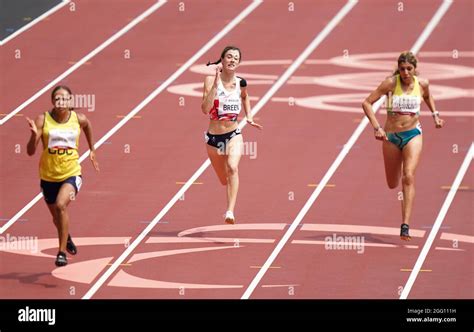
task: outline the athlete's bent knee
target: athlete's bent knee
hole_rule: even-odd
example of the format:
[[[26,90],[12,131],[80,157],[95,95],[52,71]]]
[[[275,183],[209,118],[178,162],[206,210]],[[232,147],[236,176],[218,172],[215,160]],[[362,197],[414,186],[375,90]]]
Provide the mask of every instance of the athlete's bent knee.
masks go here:
[[[402,175],[402,180],[403,184],[407,186],[412,185],[415,183],[415,177],[413,172],[404,172],[403,177]]]
[[[55,208],[56,212],[58,213],[62,213],[66,212],[67,204],[64,202],[57,202]]]
[[[227,168],[227,174],[228,176],[232,176],[238,174],[238,166],[233,165],[229,165],[228,163]]]

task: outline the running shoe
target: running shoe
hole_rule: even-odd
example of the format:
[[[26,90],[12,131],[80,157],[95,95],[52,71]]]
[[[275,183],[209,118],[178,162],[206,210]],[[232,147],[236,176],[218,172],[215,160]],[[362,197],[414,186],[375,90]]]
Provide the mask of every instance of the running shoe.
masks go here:
[[[67,265],[67,258],[65,253],[60,251],[59,251],[57,255],[56,262],[55,260],[55,265],[59,267]]]
[[[77,249],[75,245],[72,240],[71,236],[69,234],[68,236],[66,248],[68,253],[72,255],[76,255],[77,253]]]
[[[232,211],[227,211],[225,217],[225,223],[230,224],[235,224],[235,219],[234,215]]]
[[[404,223],[401,224],[400,237],[401,239],[406,241],[410,241],[411,239],[410,235],[409,234],[409,225]]]

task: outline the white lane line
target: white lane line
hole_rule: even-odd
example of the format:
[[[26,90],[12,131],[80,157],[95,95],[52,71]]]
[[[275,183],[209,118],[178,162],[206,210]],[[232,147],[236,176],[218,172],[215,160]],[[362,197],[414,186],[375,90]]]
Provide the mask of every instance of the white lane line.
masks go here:
[[[0,234],[2,234],[25,213],[40,200],[43,195],[41,194],[43,193],[39,193],[26,205],[19,211],[6,223],[0,228]]]
[[[45,18],[50,15],[57,11],[66,5],[71,1],[69,0],[63,0],[63,1],[44,13],[38,17],[22,27],[4,39],[0,41],[0,46],[2,46],[20,34],[31,28]]]
[[[439,23],[444,15],[452,4],[453,0],[444,0],[433,17],[427,25],[422,33],[411,49],[414,53],[418,53],[422,46]]]
[[[125,260],[132,252],[143,240],[147,235],[173,206],[185,192],[210,165],[209,159],[207,159],[186,183],[174,196],[152,221],[114,263],[101,277],[86,294],[82,299],[90,299],[95,293],[112,274]],[[309,45],[292,64],[277,81],[273,87],[267,91],[265,95],[260,100],[253,109],[253,115],[257,114],[273,95],[297,69],[311,53],[322,41],[337,24],[340,20],[332,20]],[[334,17],[343,16],[355,5],[356,1],[352,0]],[[243,128],[246,123],[245,119],[239,123],[239,127]]]
[[[299,213],[275,248],[270,255],[260,271],[258,272],[241,298],[244,299],[248,299],[251,295],[261,280],[280,252],[286,244],[310,208],[327,184],[355,143],[369,122],[366,116],[363,119],[326,173]],[[415,43],[411,50],[416,54],[438,23],[449,6],[451,2],[446,0],[440,7]],[[384,101],[386,97],[381,97],[374,105],[373,109],[376,113]],[[447,8],[445,3],[449,3]]]
[[[15,115],[37,99],[44,93],[49,90],[59,82],[72,73],[119,38],[125,34],[147,17],[157,10],[167,2],[167,0],[160,0],[149,8],[144,12],[133,20],[123,28],[108,39],[72,66],[40,90],[27,100],[20,105],[14,110],[6,115],[4,118],[0,119],[0,125],[2,125]]]
[[[246,16],[258,6],[263,0],[256,0],[250,5],[221,31],[216,35],[196,53],[191,58],[156,89],[150,94],[108,132],[94,145],[96,149],[106,142],[106,141],[139,112],[149,103],[172,83],[194,63],[222,38],[226,34],[233,28]],[[0,234],[2,234],[12,225],[25,213],[42,198],[42,193],[40,193],[35,197],[13,217],[4,225],[0,229]],[[90,155],[90,150],[88,150],[80,157],[79,162],[81,163]]]
[[[445,217],[460,185],[465,175],[474,156],[474,141],[471,145],[469,150],[456,176],[449,192],[444,202],[431,230],[425,243],[406,283],[401,294],[400,299],[407,299],[408,296],[426,258]]]
[[[187,190],[191,186],[210,164],[208,158],[200,167],[172,198],[160,212],[127,248],[120,256],[85,294],[82,299],[90,299],[113,273],[125,260],[131,253],[143,240],[146,236]],[[166,81],[148,97],[144,101],[154,97],[166,88],[205,53],[261,4],[263,0],[255,0],[236,17],[221,31],[215,36],[199,51],[191,58]],[[133,116],[133,110],[124,120]],[[143,102],[136,108],[141,106]]]

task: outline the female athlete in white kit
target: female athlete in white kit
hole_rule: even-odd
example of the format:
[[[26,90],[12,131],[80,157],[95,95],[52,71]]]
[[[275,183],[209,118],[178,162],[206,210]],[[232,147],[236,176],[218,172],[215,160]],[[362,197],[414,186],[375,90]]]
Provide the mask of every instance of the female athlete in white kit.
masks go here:
[[[242,105],[249,124],[259,129],[263,127],[253,121],[249,97],[247,90],[247,83],[243,78],[237,77],[235,72],[241,61],[241,52],[239,48],[232,46],[226,46],[222,52],[219,60],[213,63],[209,63],[206,65],[217,65],[215,75],[206,77],[204,83],[203,99],[201,107],[203,113],[210,116],[210,124],[205,137],[208,155],[212,165],[221,183],[227,186],[227,210],[225,216],[225,222],[231,224],[235,223],[234,211],[239,184],[238,171],[238,165],[242,154],[243,140],[237,121]]]

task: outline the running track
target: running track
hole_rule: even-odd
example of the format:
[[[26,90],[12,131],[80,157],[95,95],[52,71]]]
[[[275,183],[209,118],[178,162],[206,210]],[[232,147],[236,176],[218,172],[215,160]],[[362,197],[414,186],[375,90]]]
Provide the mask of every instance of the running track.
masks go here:
[[[420,48],[420,75],[432,79],[432,85],[450,86],[465,91],[466,96],[436,101],[440,113],[465,112],[465,116],[445,116],[446,127],[436,131],[429,116],[422,116],[424,149],[417,176],[417,195],[411,226],[418,235],[407,246],[397,238],[400,216],[397,192],[386,189],[380,147],[367,127],[265,273],[252,290],[248,288],[364,116],[359,103],[341,100],[340,105],[360,109],[360,113],[326,111],[303,106],[304,97],[321,95],[367,93],[370,89],[334,88],[325,83],[307,83],[314,77],[368,73],[358,84],[373,87],[390,72],[398,51],[412,47],[443,2],[419,1],[399,13],[394,2],[359,1],[262,108],[256,117],[265,126],[262,132],[246,127],[243,137],[256,151],[242,159],[240,170],[240,189],[236,213],[238,224],[232,227],[221,222],[226,194],[209,167],[134,248],[117,269],[111,265],[143,231],[201,165],[206,156],[202,138],[208,122],[199,111],[200,99],[186,95],[181,85],[202,82],[201,67],[193,67],[173,82],[170,89],[158,95],[99,148],[100,174],[95,174],[87,160],[83,164],[85,183],[76,203],[71,205],[71,232],[77,240],[80,252],[66,268],[56,269],[53,263],[56,247],[55,232],[43,201],[32,206],[2,236],[37,236],[45,249],[36,256],[2,252],[1,298],[242,298],[399,298],[449,190],[442,187],[451,185],[472,143],[472,87],[473,47],[469,40],[456,38],[458,26],[472,27],[469,1],[455,1]],[[97,110],[88,113],[97,141],[252,2],[235,3],[209,2],[207,12],[190,2],[181,13],[177,1],[170,1],[63,80],[77,93],[94,93]],[[75,1],[83,9],[72,16],[64,9],[2,46],[2,56],[20,47],[41,55],[25,59],[26,66],[11,61],[6,74],[14,87],[1,104],[3,114],[11,111],[78,60],[153,4],[152,0],[118,4],[113,19],[89,8],[87,2]],[[288,11],[288,1],[263,2],[201,57],[196,66],[215,58],[226,44],[238,44],[244,52],[240,75],[248,77],[254,106],[347,2],[330,0],[316,7],[308,1],[295,1],[295,12]],[[413,298],[472,298],[472,254],[473,247],[472,206],[473,170],[470,166],[408,297]],[[0,180],[1,195],[0,215],[4,224],[38,194],[37,157],[29,158],[24,150],[29,133],[23,116],[34,117],[50,105],[47,92],[0,127],[2,164]],[[382,59],[383,70],[329,64],[331,58],[392,52],[393,56]],[[88,24],[71,24],[69,35],[58,34],[62,41],[73,40],[61,60],[47,55],[56,53],[46,41],[68,16],[79,22],[87,15]],[[355,249],[331,250],[324,246],[326,237],[335,235],[362,237],[366,244],[360,254]],[[457,79],[436,79],[441,65],[466,66],[471,73]],[[461,51],[459,59],[445,55],[455,49]],[[402,22],[393,30],[386,20]],[[131,59],[124,59],[124,50],[130,50]],[[111,275],[102,282],[100,278],[107,270]],[[367,11],[373,13],[367,25]]]

